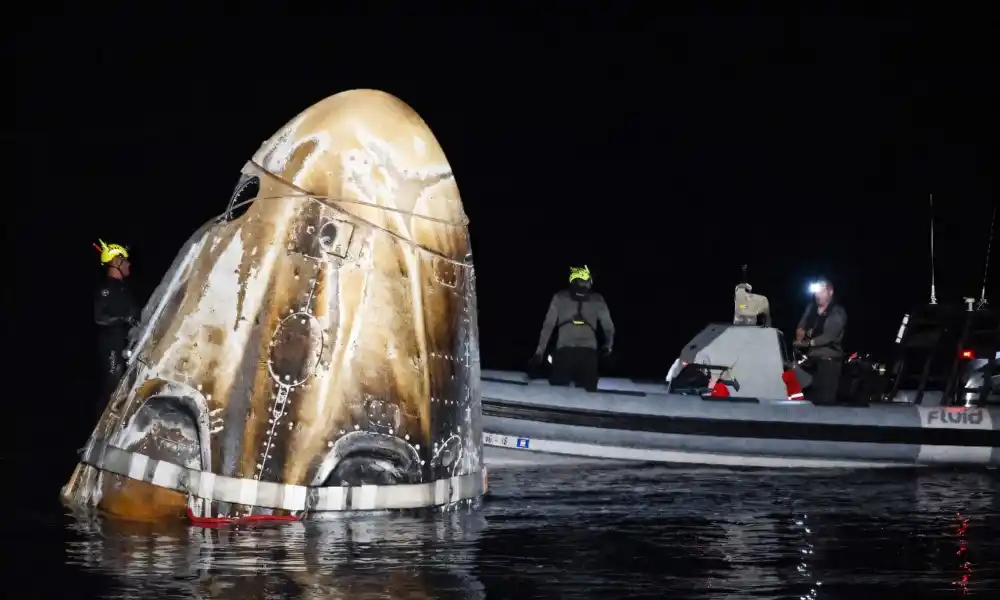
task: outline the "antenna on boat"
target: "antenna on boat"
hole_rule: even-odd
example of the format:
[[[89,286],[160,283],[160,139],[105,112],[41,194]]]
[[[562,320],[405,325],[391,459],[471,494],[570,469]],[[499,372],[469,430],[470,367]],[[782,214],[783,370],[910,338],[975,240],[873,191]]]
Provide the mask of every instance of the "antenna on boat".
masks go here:
[[[742,271],[742,283],[748,283],[747,274],[748,265],[744,263],[741,267]]]
[[[985,262],[984,275],[980,298],[976,308],[980,310],[987,305],[986,292],[986,287],[988,278],[990,257],[995,221],[996,211],[996,205],[994,205],[989,232]]]
[[[931,223],[930,224],[930,247],[931,269],[931,282],[930,305],[937,305],[935,281],[934,256],[934,227],[933,204],[933,194],[930,194]]]

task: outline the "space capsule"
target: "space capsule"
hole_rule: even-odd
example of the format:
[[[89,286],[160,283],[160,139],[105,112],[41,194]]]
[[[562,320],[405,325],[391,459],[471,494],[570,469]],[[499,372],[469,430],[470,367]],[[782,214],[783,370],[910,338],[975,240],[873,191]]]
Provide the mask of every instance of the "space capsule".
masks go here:
[[[431,130],[408,105],[388,93],[355,89],[331,96],[305,110],[265,142],[246,164],[224,213],[198,230],[186,243],[149,301],[128,356],[128,368],[96,426],[62,495],[66,503],[133,519],[156,520],[186,515],[199,520],[262,517],[297,519],[358,510],[399,509],[449,505],[481,496],[484,490],[475,280],[467,219],[452,169]]]

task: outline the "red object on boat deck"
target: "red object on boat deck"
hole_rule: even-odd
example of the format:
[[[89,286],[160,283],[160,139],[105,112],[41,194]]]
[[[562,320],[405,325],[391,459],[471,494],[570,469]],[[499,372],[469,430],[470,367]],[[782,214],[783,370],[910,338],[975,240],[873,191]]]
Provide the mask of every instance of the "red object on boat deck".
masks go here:
[[[782,379],[785,384],[789,400],[804,400],[804,395],[800,384],[794,370],[785,370],[782,375]]]
[[[726,385],[720,382],[716,382],[712,390],[711,397],[730,397],[729,391]]]

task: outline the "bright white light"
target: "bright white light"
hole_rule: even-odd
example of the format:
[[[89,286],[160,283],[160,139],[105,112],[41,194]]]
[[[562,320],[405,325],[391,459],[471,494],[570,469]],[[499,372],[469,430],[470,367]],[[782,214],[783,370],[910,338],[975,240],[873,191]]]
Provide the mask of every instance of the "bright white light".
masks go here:
[[[553,356],[549,355],[547,357],[547,361],[550,365],[552,362],[552,357]]]
[[[820,291],[824,287],[822,283],[818,282],[815,282],[810,284],[808,289],[810,294],[814,294]]]

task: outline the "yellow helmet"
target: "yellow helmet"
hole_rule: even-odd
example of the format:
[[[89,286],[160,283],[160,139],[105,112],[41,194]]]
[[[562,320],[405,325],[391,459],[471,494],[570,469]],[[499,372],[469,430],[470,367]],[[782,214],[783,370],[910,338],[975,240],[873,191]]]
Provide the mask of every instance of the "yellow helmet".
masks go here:
[[[579,279],[585,281],[591,281],[591,275],[588,267],[585,265],[582,267],[570,267],[570,272],[569,281],[571,284],[574,280]]]
[[[118,244],[107,244],[102,240],[98,239],[100,245],[94,244],[95,248],[99,251],[101,256],[100,259],[102,265],[110,262],[119,256],[120,256],[128,260],[129,256],[127,249],[123,246]]]

